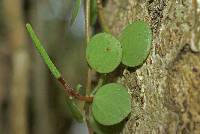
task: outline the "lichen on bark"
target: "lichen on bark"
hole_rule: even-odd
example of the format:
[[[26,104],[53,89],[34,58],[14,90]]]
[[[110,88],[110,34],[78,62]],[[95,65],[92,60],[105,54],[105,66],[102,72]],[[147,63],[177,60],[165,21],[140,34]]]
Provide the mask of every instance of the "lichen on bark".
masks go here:
[[[120,82],[124,84],[129,89],[132,96],[132,112],[125,126],[121,133],[123,134],[144,133],[200,133],[200,110],[198,107],[200,100],[198,96],[200,96],[200,54],[193,51],[191,49],[192,32],[194,32],[194,23],[199,27],[199,23],[195,23],[194,9],[195,11],[193,4],[194,0],[174,0],[170,1],[164,0],[143,0],[145,1],[137,0],[114,0],[108,2],[104,10],[105,14],[105,18],[113,34],[117,36],[124,27],[129,23],[136,20],[143,20],[147,22],[151,25],[153,33],[153,45],[149,56],[144,64],[135,70],[125,69],[123,75],[119,76]]]

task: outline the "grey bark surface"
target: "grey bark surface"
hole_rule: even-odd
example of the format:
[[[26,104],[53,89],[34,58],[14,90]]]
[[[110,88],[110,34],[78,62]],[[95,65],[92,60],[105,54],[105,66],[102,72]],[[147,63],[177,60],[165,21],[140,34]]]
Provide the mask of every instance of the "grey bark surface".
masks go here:
[[[145,63],[140,67],[135,70],[124,69],[123,74],[118,76],[120,81],[129,89],[132,96],[132,112],[121,134],[148,133],[200,133],[200,109],[199,105],[200,101],[200,56],[198,46],[199,43],[197,37],[199,34],[198,30],[200,26],[199,15],[200,3],[195,0],[169,0],[171,1],[163,0],[113,0],[108,2],[104,10],[105,18],[113,34],[118,36],[120,32],[127,24],[136,20],[143,20],[151,25],[153,34],[153,45],[149,56]]]

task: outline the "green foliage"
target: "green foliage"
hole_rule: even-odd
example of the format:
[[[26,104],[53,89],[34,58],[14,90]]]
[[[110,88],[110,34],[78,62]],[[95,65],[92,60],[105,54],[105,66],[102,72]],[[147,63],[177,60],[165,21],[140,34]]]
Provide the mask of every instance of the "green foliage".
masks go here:
[[[81,1],[83,0],[75,0],[75,6],[73,7],[71,19],[70,21],[70,25],[72,25],[75,21],[78,15],[79,11],[81,7]]]
[[[77,92],[81,92],[80,91],[83,86],[80,84],[76,85],[75,91],[76,90]]]
[[[131,98],[126,88],[119,84],[114,83],[110,83],[99,88],[99,89],[95,95],[94,98],[92,105],[92,113],[94,117],[97,122],[103,125],[112,125],[116,124],[120,122],[125,118],[127,117],[131,110]]]
[[[30,24],[26,24],[26,27],[29,33],[31,38],[32,38],[32,40],[34,43],[36,48],[40,54],[46,64],[50,70],[52,74],[53,74],[56,79],[57,79],[61,77],[61,74],[60,73],[51,60],[48,55],[41,43],[37,36],[33,30],[31,25]]]
[[[126,26],[126,27],[119,36],[119,40],[107,33],[101,33],[96,35],[91,38],[87,46],[86,51],[86,58],[90,66],[95,70],[100,73],[109,73],[115,70],[121,61],[125,65],[131,67],[135,67],[142,64],[148,56],[151,47],[152,39],[152,34],[150,26],[146,23],[142,21],[136,21]],[[128,92],[126,88],[120,84],[114,83],[107,84],[102,87],[103,79],[99,79],[98,84],[91,94],[94,95],[92,106],[92,115],[90,115],[90,120],[91,125],[97,134],[113,134],[120,131],[123,126],[123,121],[128,115],[131,111],[131,97]],[[54,76],[57,79],[61,77],[60,73],[54,65],[34,32],[30,24],[25,25],[38,51]],[[72,98],[68,97],[67,96],[66,101],[67,105],[73,116],[78,122],[83,122],[84,118],[81,111]],[[91,0],[91,9],[90,13],[91,19],[91,25],[95,24],[97,17],[97,0]],[[73,24],[77,16],[80,9],[81,4],[81,0],[76,0],[71,19],[70,23]],[[82,86],[79,84],[76,89],[77,92],[79,92]],[[86,105],[90,105],[87,102]]]
[[[91,38],[91,39],[88,44],[86,50],[86,57],[88,62],[90,66],[98,72],[103,73],[107,73],[111,72],[120,64],[122,56],[122,49],[120,43],[116,38],[109,34],[105,33],[100,33]]]
[[[35,46],[42,57],[44,61],[47,65],[54,76],[54,77],[58,79],[59,77],[60,79],[61,75],[57,68],[55,66],[50,59],[47,53],[41,44],[41,43],[33,30],[30,24],[27,24],[26,26],[29,33],[35,45]],[[68,96],[67,98],[66,96],[66,102],[68,106],[68,107],[72,114],[75,119],[80,122],[83,122],[83,116],[81,112],[76,104],[73,99]],[[78,85],[77,88],[78,91],[81,87],[81,85]]]
[[[147,57],[149,53],[151,47],[152,39],[152,34],[150,26],[146,23],[142,21],[136,21],[131,24],[127,25],[119,37],[119,39],[122,45],[122,63],[125,65],[132,67],[134,67],[142,64]]]
[[[76,120],[76,121],[81,122],[83,122],[83,118],[84,119],[82,114],[79,108],[75,102],[76,101],[71,98],[72,97],[67,96],[66,98],[66,102],[67,106],[69,109],[72,115]]]

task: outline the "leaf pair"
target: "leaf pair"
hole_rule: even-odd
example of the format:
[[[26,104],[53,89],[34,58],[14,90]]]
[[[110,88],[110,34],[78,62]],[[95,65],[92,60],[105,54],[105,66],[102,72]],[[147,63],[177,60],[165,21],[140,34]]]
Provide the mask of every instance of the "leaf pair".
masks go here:
[[[94,36],[90,41],[86,49],[86,57],[88,62],[90,66],[98,72],[101,73],[108,73],[114,71],[120,63],[121,62],[125,65],[129,66],[130,67],[135,67],[142,64],[147,57],[149,53],[151,47],[152,37],[152,33],[149,25],[146,23],[142,21],[136,21],[125,27],[125,28],[121,33],[118,39],[117,39],[111,35],[106,33],[101,33]]]

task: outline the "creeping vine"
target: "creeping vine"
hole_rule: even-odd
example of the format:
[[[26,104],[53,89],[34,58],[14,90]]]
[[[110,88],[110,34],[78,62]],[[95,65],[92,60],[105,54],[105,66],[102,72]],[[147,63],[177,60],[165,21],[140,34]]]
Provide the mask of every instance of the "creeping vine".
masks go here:
[[[65,81],[61,74],[49,57],[46,51],[35,33],[32,28],[30,24],[26,25],[28,33],[29,33],[36,48],[40,54],[46,64],[55,78],[63,85],[64,89],[68,96],[67,100],[67,104],[74,116],[77,121],[86,121],[88,128],[90,134],[94,132],[101,134],[107,134],[114,133],[114,131],[111,132],[109,128],[115,126],[119,124],[128,116],[131,111],[131,96],[128,92],[128,89],[123,85],[119,83],[105,83],[104,79],[100,78],[97,87],[91,87],[91,71],[93,70],[100,74],[107,74],[114,71],[120,64],[130,67],[137,67],[143,64],[149,54],[151,48],[152,40],[152,34],[150,26],[146,22],[142,21],[135,21],[127,25],[119,35],[118,37],[114,37],[110,32],[109,28],[106,26],[103,14],[103,8],[101,0],[85,0],[85,32],[87,45],[86,48],[86,58],[89,66],[87,80],[86,91],[86,95],[82,95],[77,91],[73,89],[67,81]],[[90,28],[96,20],[98,15],[103,32],[95,35],[91,34]],[[72,15],[70,23],[72,26],[75,20],[81,5],[81,0],[77,0]],[[84,114],[80,112],[80,111],[74,100],[75,99],[85,102]]]

